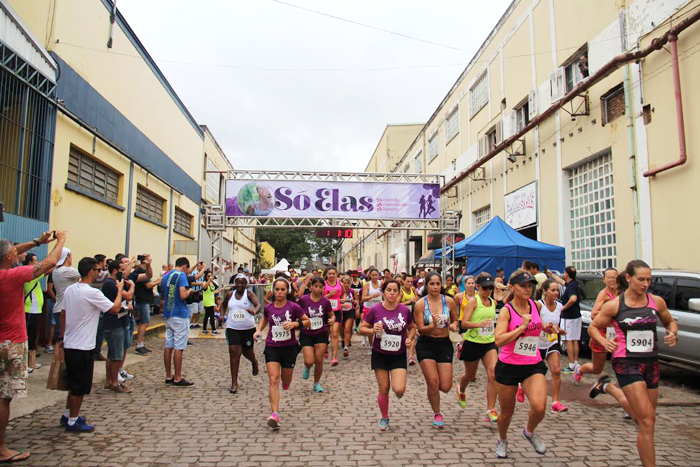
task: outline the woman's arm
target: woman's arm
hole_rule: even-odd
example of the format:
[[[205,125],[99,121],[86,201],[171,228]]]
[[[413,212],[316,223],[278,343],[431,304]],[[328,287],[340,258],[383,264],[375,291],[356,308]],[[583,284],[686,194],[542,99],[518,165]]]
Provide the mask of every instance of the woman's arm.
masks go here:
[[[263,316],[258,324],[254,338],[255,337],[256,339],[260,339],[262,334],[262,330],[268,325],[268,321],[267,317]]]
[[[497,324],[494,332],[495,338],[495,343],[499,348],[517,339],[527,328],[527,324],[529,324],[529,318],[526,323],[525,316],[523,316],[523,323],[513,330],[509,332],[507,331],[510,319],[510,311],[506,306],[500,310]]]
[[[435,329],[435,319],[430,324],[426,325],[424,320],[425,304],[425,300],[420,300],[415,304],[413,312],[413,316],[414,322],[418,330],[422,334],[427,334],[430,330]]]
[[[459,332],[459,314],[455,300],[450,297],[445,297],[450,311],[450,330],[454,332]]]
[[[651,296],[657,305],[658,310],[657,314],[666,329],[666,335],[663,342],[672,347],[677,344],[678,336],[678,325],[668,310],[665,300],[661,297],[653,295]]]
[[[609,352],[614,352],[618,347],[616,342],[607,340],[605,335],[600,332],[600,328],[606,328],[611,324],[612,320],[617,314],[619,307],[619,298],[605,303],[597,315],[588,328],[589,336],[596,342],[605,348]]]
[[[469,300],[465,306],[464,312],[461,324],[463,329],[468,329],[485,327],[491,324],[489,319],[481,322],[471,322],[470,320],[477,306],[477,302],[475,296]]]

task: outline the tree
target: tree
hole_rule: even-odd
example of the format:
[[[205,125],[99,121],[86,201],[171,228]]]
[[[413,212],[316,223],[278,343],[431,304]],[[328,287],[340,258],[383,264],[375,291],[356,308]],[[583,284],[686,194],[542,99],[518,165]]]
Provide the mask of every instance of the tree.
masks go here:
[[[256,231],[256,240],[259,242],[265,241],[275,248],[276,255],[279,259],[286,258],[291,264],[298,263],[303,264],[304,259],[324,260],[330,263],[335,261],[337,251],[342,240],[334,239],[317,238],[313,228],[258,228]]]

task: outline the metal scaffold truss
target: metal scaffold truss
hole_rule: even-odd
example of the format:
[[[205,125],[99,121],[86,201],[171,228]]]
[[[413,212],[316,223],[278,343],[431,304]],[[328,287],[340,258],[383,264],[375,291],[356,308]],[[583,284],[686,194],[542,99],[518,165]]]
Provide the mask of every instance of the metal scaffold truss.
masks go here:
[[[277,180],[310,181],[362,182],[391,183],[413,183],[440,184],[443,177],[438,175],[431,174],[399,173],[361,173],[294,171],[271,171],[249,170],[230,170],[226,172],[216,172],[218,173],[227,173],[227,179],[246,180],[264,180],[266,181]]]

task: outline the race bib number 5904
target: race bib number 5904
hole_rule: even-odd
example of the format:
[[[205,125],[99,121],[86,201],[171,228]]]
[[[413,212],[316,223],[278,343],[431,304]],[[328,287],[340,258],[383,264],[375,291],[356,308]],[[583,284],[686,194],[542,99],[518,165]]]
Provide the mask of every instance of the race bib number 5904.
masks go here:
[[[628,352],[635,353],[648,353],[653,351],[654,345],[654,331],[650,330],[644,330],[642,331],[627,331],[627,337],[626,348]]]

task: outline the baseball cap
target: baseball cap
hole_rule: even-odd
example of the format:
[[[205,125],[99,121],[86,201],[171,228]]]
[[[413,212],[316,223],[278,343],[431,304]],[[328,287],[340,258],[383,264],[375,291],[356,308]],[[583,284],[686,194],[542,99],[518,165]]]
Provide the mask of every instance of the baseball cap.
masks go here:
[[[532,283],[536,284],[537,280],[528,272],[523,272],[511,277],[509,281],[509,285],[523,285],[527,283]]]
[[[478,278],[476,282],[480,287],[493,287],[494,283],[491,277],[485,276],[481,276],[483,277]]]
[[[350,270],[352,271],[349,271],[349,275],[352,276],[358,276],[360,275],[359,271],[354,270]]]
[[[57,263],[57,266],[62,266],[66,260],[67,256],[71,254],[71,250],[69,248],[63,247],[61,255]]]
[[[404,273],[407,273],[407,269],[406,268],[402,268],[401,271],[402,275]]]

